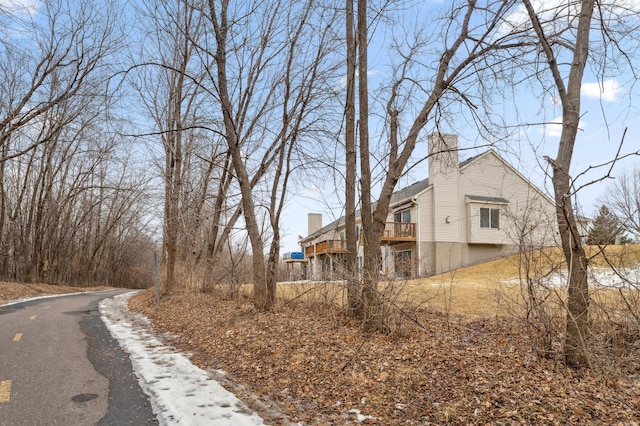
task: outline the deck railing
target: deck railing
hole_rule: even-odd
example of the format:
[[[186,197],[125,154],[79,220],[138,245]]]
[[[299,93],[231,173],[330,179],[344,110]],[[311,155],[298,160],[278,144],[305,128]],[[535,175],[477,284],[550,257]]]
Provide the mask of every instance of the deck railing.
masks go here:
[[[416,236],[416,224],[409,222],[385,222],[385,228],[383,232],[383,240],[415,240]]]
[[[394,241],[398,242],[407,241],[416,241],[416,224],[409,222],[386,222],[382,237],[382,242],[386,244]],[[310,258],[316,255],[336,253],[345,253],[347,250],[346,241],[340,240],[325,240],[313,245],[305,247],[305,257]],[[360,244],[364,243],[362,232],[360,235]]]
[[[338,240],[326,240],[315,244],[315,246],[310,246],[306,247],[305,251],[306,257],[312,257],[316,255],[331,253],[341,253],[346,252],[346,241]]]

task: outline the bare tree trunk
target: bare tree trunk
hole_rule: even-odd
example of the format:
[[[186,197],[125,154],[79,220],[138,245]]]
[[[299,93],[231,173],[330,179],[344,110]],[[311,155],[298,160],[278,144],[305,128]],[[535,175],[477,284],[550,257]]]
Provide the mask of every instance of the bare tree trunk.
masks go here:
[[[362,285],[363,318],[365,322],[365,329],[372,331],[384,328],[384,319],[379,308],[378,284],[379,278],[381,249],[380,244],[381,239],[376,236],[382,234],[378,224],[374,224],[372,213],[371,173],[369,145],[369,136],[368,119],[369,115],[368,88],[368,37],[367,0],[357,0],[357,28],[359,95],[359,140],[361,179],[361,189],[362,201],[361,214],[364,250]]]
[[[197,117],[201,99],[201,82],[205,73],[189,74],[195,51],[202,35],[202,15],[186,2],[179,0],[156,2],[152,0],[139,3],[147,9],[141,11],[147,29],[154,37],[151,42],[160,47],[148,52],[150,56],[141,68],[140,81],[133,81],[147,111],[155,123],[163,149],[164,161],[161,171],[164,181],[163,241],[164,292],[172,293],[178,286],[176,274],[178,265],[188,263],[198,251],[194,244],[202,230],[201,214],[214,163],[206,163],[203,170],[199,168],[194,151],[201,151],[202,147],[196,145],[201,129],[194,129],[193,123],[202,117]],[[215,142],[210,146],[215,147]]]
[[[217,72],[218,93],[222,110],[225,136],[231,157],[233,168],[240,186],[243,209],[246,229],[252,249],[254,307],[259,311],[269,311],[273,305],[268,298],[265,264],[264,248],[260,228],[256,219],[251,182],[244,163],[238,135],[233,116],[233,108],[228,88],[227,65],[227,37],[229,26],[227,14],[228,8],[228,0],[222,0],[219,15],[217,14],[213,0],[209,0],[209,9],[215,33],[216,45],[215,57]]]
[[[223,216],[223,208],[225,199],[232,180],[232,175],[229,169],[231,167],[230,156],[229,152],[227,151],[222,167],[221,174],[219,181],[218,188],[214,204],[212,225],[208,235],[206,259],[208,264],[211,264],[216,253],[217,253],[221,250],[220,246],[222,246],[226,240],[226,236],[218,237],[221,226],[221,220]]]
[[[230,256],[233,257],[232,249],[229,245],[229,237],[234,226],[242,214],[242,203],[238,204],[231,208],[227,207],[228,198],[227,197],[233,178],[230,152],[227,150],[221,169],[221,176],[219,179],[218,186],[213,209],[213,217],[211,223],[211,228],[207,234],[205,266],[204,270],[203,285],[203,290],[209,290],[212,282],[220,282],[221,277],[218,277],[214,280],[212,275],[216,259],[221,256],[226,246],[229,250]],[[231,216],[227,216],[230,212]]]
[[[487,34],[470,36],[470,25],[473,15],[477,10],[475,2],[470,2],[463,8],[452,8],[451,22],[459,18],[458,32],[456,36],[450,38],[438,60],[431,87],[419,111],[411,121],[411,125],[403,141],[398,140],[398,113],[396,102],[402,90],[402,85],[413,80],[407,74],[413,60],[412,53],[406,55],[391,86],[391,91],[387,105],[387,112],[390,123],[390,132],[388,162],[379,196],[373,212],[371,200],[371,174],[369,165],[367,75],[367,31],[366,0],[358,0],[358,38],[360,119],[359,123],[361,164],[362,214],[364,245],[363,293],[365,329],[385,329],[377,289],[381,263],[381,240],[392,194],[413,152],[421,132],[431,117],[434,109],[445,92],[449,90],[455,91],[453,84],[475,61],[499,46],[485,43],[489,33],[501,19],[509,7],[507,3],[496,3],[497,9],[492,16],[494,22],[487,26]]]
[[[178,221],[178,195],[181,184],[179,175],[182,161],[181,148],[177,146],[175,130],[169,130],[169,133],[165,135],[167,140],[164,142],[166,159],[165,164],[165,199],[163,245],[164,250],[163,262],[165,265],[165,285],[163,291],[167,293],[172,293],[175,289],[175,268],[177,255]]]
[[[346,243],[347,299],[349,315],[358,317],[362,315],[362,307],[357,263],[358,249],[359,243],[356,232],[356,173],[357,161],[355,137],[355,94],[356,72],[356,40],[354,34],[354,7],[353,0],[346,0],[346,33],[347,55],[346,59],[347,73],[345,114],[345,149],[346,153],[345,202],[345,230]]]
[[[556,160],[547,158],[553,169],[552,180],[555,194],[556,212],[563,252],[569,271],[568,294],[568,309],[566,323],[565,358],[566,364],[575,367],[589,367],[588,351],[586,346],[588,337],[589,291],[587,277],[587,259],[578,230],[571,200],[572,193],[571,186],[570,168],[580,117],[580,100],[582,80],[588,57],[590,29],[594,8],[594,0],[582,0],[578,24],[575,34],[575,43],[572,47],[573,57],[566,86],[560,71],[556,56],[532,5],[530,0],[523,0],[547,60],[548,66],[554,80],[562,104],[563,114],[562,130]]]
[[[9,250],[9,242],[8,244],[9,237],[5,227],[5,221],[7,216],[5,184],[5,162],[0,162],[0,277],[6,277],[8,272]],[[0,147],[2,151],[1,157],[5,155],[4,147]]]
[[[169,93],[167,101],[167,118],[164,126],[165,132],[163,136],[163,142],[165,154],[165,189],[164,236],[163,240],[165,255],[164,259],[166,270],[164,292],[171,293],[176,289],[176,280],[175,271],[178,254],[178,242],[180,219],[180,197],[182,190],[183,156],[183,147],[182,108],[184,84],[184,74],[189,59],[190,41],[188,37],[184,37],[182,46],[177,46],[179,63],[169,65],[175,67],[175,71],[171,71]]]

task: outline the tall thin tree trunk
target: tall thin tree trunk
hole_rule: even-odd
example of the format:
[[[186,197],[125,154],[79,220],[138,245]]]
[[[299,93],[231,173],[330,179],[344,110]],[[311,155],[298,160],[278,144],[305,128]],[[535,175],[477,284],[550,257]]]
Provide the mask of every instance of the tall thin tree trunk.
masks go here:
[[[361,190],[362,200],[361,215],[364,243],[364,264],[362,278],[362,298],[365,329],[370,331],[382,328],[384,320],[379,305],[379,300],[377,288],[378,284],[380,267],[380,239],[376,237],[372,214],[371,171],[370,163],[368,121],[369,110],[368,105],[368,35],[367,0],[357,0],[357,36],[358,56],[359,130],[361,182]]]
[[[233,109],[228,89],[227,68],[227,36],[229,28],[227,14],[229,4],[227,0],[221,1],[221,9],[219,19],[216,14],[214,0],[209,0],[209,8],[212,22],[214,26],[216,42],[216,51],[215,58],[217,69],[218,92],[222,109],[225,137],[231,156],[232,163],[241,191],[241,197],[246,229],[252,249],[253,283],[254,305],[258,311],[266,311],[272,308],[268,295],[267,287],[264,250],[260,228],[256,219],[251,182],[244,164],[239,139],[233,117]]]
[[[170,89],[169,107],[171,108],[167,124],[167,133],[165,143],[166,166],[165,193],[165,244],[166,264],[165,291],[170,293],[175,290],[176,284],[175,269],[177,258],[177,246],[179,222],[179,201],[182,184],[181,176],[182,172],[182,143],[181,120],[182,83],[183,78],[181,73]]]
[[[575,46],[572,47],[573,57],[566,86],[561,74],[555,54],[546,36],[530,0],[523,0],[545,55],[562,103],[563,115],[562,130],[556,160],[547,158],[553,169],[552,183],[554,188],[557,219],[563,252],[569,269],[568,296],[568,309],[566,321],[565,364],[576,367],[589,367],[589,361],[587,347],[589,303],[589,291],[587,277],[587,259],[578,230],[571,200],[571,185],[570,168],[580,117],[580,100],[583,74],[588,60],[590,28],[594,9],[594,0],[582,0],[578,24],[575,35]]]
[[[8,257],[9,249],[8,236],[5,230],[6,206],[6,202],[5,183],[4,179],[5,175],[5,162],[0,160],[0,253],[3,253],[0,257],[0,279],[6,279],[7,277],[9,255]]]
[[[361,298],[357,266],[358,244],[356,230],[356,168],[357,160],[355,138],[355,103],[356,59],[356,40],[354,34],[354,7],[353,0],[346,0],[346,32],[347,54],[346,60],[347,70],[346,100],[345,109],[345,151],[346,159],[345,196],[346,256],[348,312],[351,316],[361,316]]]

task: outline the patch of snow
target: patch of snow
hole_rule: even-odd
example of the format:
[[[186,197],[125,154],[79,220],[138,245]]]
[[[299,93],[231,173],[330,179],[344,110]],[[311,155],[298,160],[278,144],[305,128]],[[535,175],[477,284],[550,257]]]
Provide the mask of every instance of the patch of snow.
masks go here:
[[[355,414],[357,422],[361,423],[369,419],[374,419],[374,417],[372,416],[362,415],[359,409],[352,409],[348,412],[351,414]]]
[[[590,286],[596,286],[610,288],[640,288],[640,264],[633,268],[622,269],[616,273],[612,268],[589,268],[588,275],[588,281]],[[560,287],[566,285],[568,278],[568,270],[559,270],[554,272],[548,276],[541,279],[539,284],[546,287]],[[520,279],[504,280],[504,283],[511,284],[520,284]]]
[[[209,373],[193,365],[186,355],[158,340],[148,329],[149,319],[141,315],[128,310],[127,300],[134,292],[103,300],[99,307],[104,322],[111,333],[118,341],[123,349],[129,353],[133,368],[137,375],[143,391],[150,396],[151,403],[160,425],[221,425],[237,426],[264,425],[263,420],[234,395],[212,379]]]
[[[314,285],[323,285],[327,284],[338,285],[345,285],[347,281],[343,280],[334,280],[330,279],[326,280],[312,280],[304,279],[306,280],[288,281],[279,281],[277,285],[303,285],[301,284],[307,285],[311,284]]]

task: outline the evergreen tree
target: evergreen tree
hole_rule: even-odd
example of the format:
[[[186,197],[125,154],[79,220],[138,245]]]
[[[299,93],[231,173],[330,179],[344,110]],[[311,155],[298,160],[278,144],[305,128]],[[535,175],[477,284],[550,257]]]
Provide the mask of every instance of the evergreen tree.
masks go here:
[[[588,232],[587,244],[592,245],[608,245],[615,244],[616,238],[621,232],[621,227],[620,222],[616,216],[604,205],[602,205],[599,210],[598,214],[594,220],[592,225]]]

